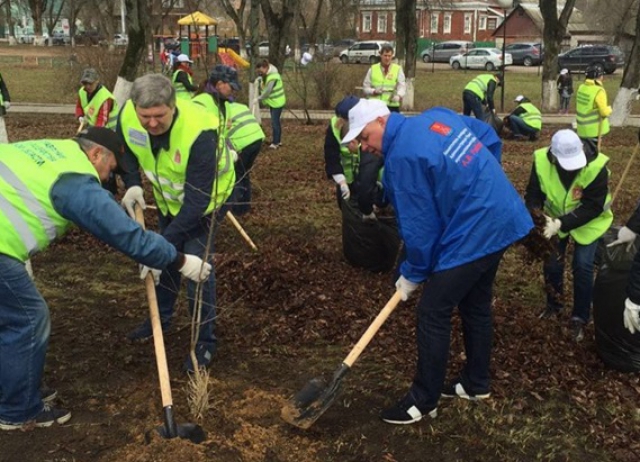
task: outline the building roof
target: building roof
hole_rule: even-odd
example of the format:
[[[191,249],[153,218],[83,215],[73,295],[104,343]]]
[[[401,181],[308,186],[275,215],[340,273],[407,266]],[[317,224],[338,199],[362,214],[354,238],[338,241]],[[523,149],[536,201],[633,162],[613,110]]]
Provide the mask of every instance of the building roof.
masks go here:
[[[196,11],[185,16],[177,21],[179,25],[186,26],[203,26],[216,25],[217,21],[203,13]]]
[[[509,13],[506,20],[508,22],[511,16],[520,9],[523,10],[532,21],[538,30],[542,33],[544,24],[544,22],[538,3],[524,2],[519,4],[516,8]],[[567,27],[567,32],[570,34],[583,34],[595,31],[587,25],[580,10],[574,8],[569,20]],[[501,32],[503,24],[502,24],[497,28],[496,28],[493,34],[495,36],[502,34]],[[560,13],[564,7],[564,4],[558,4],[558,13]]]

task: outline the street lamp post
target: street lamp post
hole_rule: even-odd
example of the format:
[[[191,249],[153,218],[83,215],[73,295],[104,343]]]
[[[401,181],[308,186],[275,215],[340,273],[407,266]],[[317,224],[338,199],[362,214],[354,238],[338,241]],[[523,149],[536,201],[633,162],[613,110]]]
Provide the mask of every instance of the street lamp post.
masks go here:
[[[504,112],[504,105],[505,83],[505,70],[506,40],[506,27],[507,9],[513,7],[513,0],[496,0],[498,4],[503,10],[503,22],[502,26],[503,30],[502,56],[501,77],[501,112]]]

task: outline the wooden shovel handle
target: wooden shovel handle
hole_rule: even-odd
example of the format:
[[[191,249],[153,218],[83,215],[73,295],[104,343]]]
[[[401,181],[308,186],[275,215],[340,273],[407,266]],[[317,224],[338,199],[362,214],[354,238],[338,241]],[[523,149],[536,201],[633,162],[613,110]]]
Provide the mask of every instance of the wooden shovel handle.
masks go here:
[[[377,332],[402,299],[402,294],[400,291],[396,291],[395,293],[387,303],[371,324],[343,362],[346,366],[351,367],[355,362]]]
[[[145,284],[149,308],[150,319],[152,327],[153,336],[156,360],[162,399],[163,407],[172,406],[172,398],[169,373],[165,349],[157,299],[153,275],[149,272],[145,279]],[[139,207],[135,207],[135,220],[145,229],[143,210]]]
[[[257,247],[234,216],[230,211],[227,211],[226,216],[236,228],[241,235],[254,251],[258,251]]]

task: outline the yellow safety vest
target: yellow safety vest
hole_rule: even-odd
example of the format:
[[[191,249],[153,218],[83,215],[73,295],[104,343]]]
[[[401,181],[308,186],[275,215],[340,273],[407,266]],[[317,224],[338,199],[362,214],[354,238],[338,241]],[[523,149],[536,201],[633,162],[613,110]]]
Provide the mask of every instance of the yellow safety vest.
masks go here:
[[[497,85],[497,80],[494,75],[490,74],[481,74],[472,80],[465,86],[465,90],[468,90],[472,92],[476,95],[483,101],[486,97],[488,86],[490,81],[495,81]]]
[[[193,80],[190,74],[181,69],[178,69],[173,73],[172,78],[172,83],[176,91],[176,99],[190,100],[194,94],[186,88],[182,83],[177,82],[177,77],[180,72],[184,72],[187,75],[189,83],[192,84]]]
[[[81,105],[85,115],[85,123],[89,126],[95,126],[97,122],[97,118],[99,110],[103,103],[110,99],[113,100],[113,105],[108,117],[106,128],[114,130],[116,126],[118,113],[118,106],[112,93],[103,86],[101,86],[91,100],[92,101],[88,101],[88,94],[84,88],[80,88],[78,93]]]
[[[388,73],[385,76],[382,71],[382,65],[378,63],[371,66],[371,84],[374,88],[383,90],[382,95],[373,95],[371,98],[379,99],[386,103],[389,107],[400,107],[400,102],[391,102],[391,98],[394,92],[398,82],[398,77],[400,69],[400,65],[392,63],[389,67]]]
[[[605,91],[604,88],[598,85],[591,85],[581,84],[576,94],[576,113],[577,133],[580,138],[594,138],[608,134],[610,130],[608,118],[601,118],[595,102],[596,97],[600,91]],[[598,128],[601,123],[601,129]]]
[[[286,103],[286,97],[285,93],[282,79],[279,73],[268,73],[264,79],[264,83],[265,87],[270,81],[275,81],[274,87],[268,97],[262,100],[265,105],[272,108],[279,108],[283,107]]]
[[[346,180],[348,184],[352,184],[358,171],[360,156],[360,152],[358,149],[358,153],[351,153],[347,147],[340,144],[341,140],[340,130],[337,126],[338,118],[337,116],[333,116],[330,123],[331,123],[332,132],[340,146],[340,157],[341,163]]]
[[[529,102],[519,104],[519,107],[522,107],[526,112],[520,115],[521,119],[529,126],[537,130],[541,130],[542,122],[542,118],[541,113],[533,104]]]

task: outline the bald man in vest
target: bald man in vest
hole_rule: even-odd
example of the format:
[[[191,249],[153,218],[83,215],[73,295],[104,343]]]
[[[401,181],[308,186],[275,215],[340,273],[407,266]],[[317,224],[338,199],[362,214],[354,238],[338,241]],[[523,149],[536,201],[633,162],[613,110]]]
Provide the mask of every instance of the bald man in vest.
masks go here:
[[[608,157],[591,149],[591,145],[583,143],[574,131],[565,128],[552,135],[551,146],[535,150],[530,178],[525,195],[526,206],[531,210],[541,210],[545,214],[546,224],[543,235],[548,239],[558,235],[557,249],[544,264],[545,285],[553,290],[548,292],[546,308],[538,317],[542,319],[550,319],[559,315],[563,307],[563,289],[564,259],[570,237],[575,243],[573,261],[573,308],[570,320],[571,335],[576,343],[584,339],[584,327],[589,321],[594,279],[594,263],[598,240],[607,230],[613,221],[613,214],[610,208],[611,198],[608,183]]]
[[[196,256],[182,254],[168,241],[154,232],[146,231],[126,214],[113,198],[100,184],[117,168],[126,172],[127,166],[122,154],[122,142],[113,131],[100,127],[88,127],[72,140],[39,140],[0,145],[0,294],[0,430],[24,430],[35,427],[47,427],[65,423],[72,417],[69,411],[52,405],[57,392],[41,385],[51,327],[49,308],[27,271],[25,264],[29,257],[45,249],[53,240],[62,236],[73,223],[145,266],[141,274],[145,279],[149,267],[165,269],[171,268],[197,283],[208,278],[212,267]]]
[[[385,44],[381,47],[380,54],[380,62],[371,66],[367,73],[363,82],[363,93],[370,99],[379,99],[385,103],[391,112],[399,112],[402,101],[406,93],[406,80],[401,66],[392,62],[394,54],[393,47],[389,44]]]

